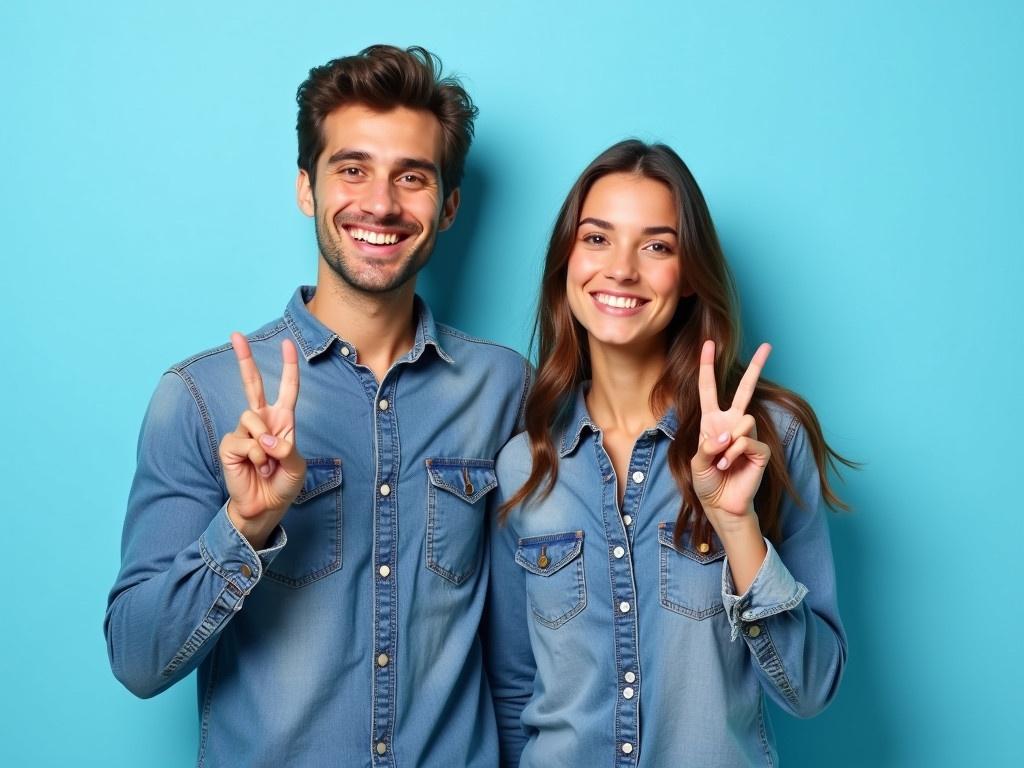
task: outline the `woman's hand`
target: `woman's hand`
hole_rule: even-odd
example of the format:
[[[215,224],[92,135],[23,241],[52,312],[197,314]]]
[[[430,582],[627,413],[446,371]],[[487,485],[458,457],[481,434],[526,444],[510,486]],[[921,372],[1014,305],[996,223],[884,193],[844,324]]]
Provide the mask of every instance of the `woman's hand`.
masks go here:
[[[759,522],[752,502],[770,458],[770,448],[757,440],[755,419],[746,413],[760,375],[771,349],[770,345],[764,343],[758,348],[741,380],[728,410],[722,410],[718,402],[714,367],[715,343],[708,339],[702,347],[698,381],[701,410],[700,437],[697,452],[691,460],[692,481],[694,489],[709,521],[728,550],[727,539],[740,534],[757,532],[759,540]]]

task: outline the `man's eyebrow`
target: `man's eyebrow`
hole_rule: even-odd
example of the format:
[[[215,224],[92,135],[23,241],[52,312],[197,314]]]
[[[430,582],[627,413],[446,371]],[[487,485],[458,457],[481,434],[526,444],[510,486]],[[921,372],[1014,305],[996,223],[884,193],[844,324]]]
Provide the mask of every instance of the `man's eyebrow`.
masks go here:
[[[436,177],[440,176],[440,170],[434,162],[423,158],[402,158],[396,164],[401,170],[418,170],[432,174]]]
[[[365,151],[348,149],[343,148],[336,151],[327,159],[326,163],[328,166],[350,161],[365,162],[371,160],[371,155]]]
[[[327,160],[326,165],[331,166],[347,162],[357,162],[364,163],[372,161],[372,155],[366,151],[342,148],[333,153]],[[410,157],[399,159],[396,163],[397,168],[401,170],[419,170],[431,174],[436,177],[440,177],[440,170],[436,164],[430,160],[423,158]]]
[[[654,226],[644,228],[641,233],[645,236],[650,236],[662,234],[669,234],[678,237],[676,229],[670,226]],[[607,221],[594,217],[586,217],[579,222],[578,228],[588,224],[600,228],[613,231],[615,230],[614,225]]]

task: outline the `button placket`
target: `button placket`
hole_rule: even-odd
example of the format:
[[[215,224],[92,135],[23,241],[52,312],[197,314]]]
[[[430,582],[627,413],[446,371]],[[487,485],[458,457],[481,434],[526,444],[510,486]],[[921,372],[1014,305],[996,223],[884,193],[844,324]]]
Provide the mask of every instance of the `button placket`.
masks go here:
[[[397,529],[395,488],[400,460],[395,410],[389,405],[394,402],[393,384],[386,375],[384,381],[371,392],[367,381],[367,389],[375,408],[374,428],[377,483],[377,492],[374,497],[374,550],[372,562],[376,563],[378,578],[374,580],[374,637],[376,652],[372,658],[373,744],[373,765],[382,767],[394,765],[393,751],[390,746],[394,731],[397,689],[396,652],[398,642],[397,631],[397,579],[392,577],[397,563]]]

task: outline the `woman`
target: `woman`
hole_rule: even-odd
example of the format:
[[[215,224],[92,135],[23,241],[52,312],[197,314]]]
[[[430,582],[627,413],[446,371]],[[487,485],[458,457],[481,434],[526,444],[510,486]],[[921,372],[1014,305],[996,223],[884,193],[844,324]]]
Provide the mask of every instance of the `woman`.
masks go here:
[[[497,460],[502,505],[491,535],[490,671],[506,766],[701,766],[776,765],[777,759],[762,693],[800,718],[817,714],[836,692],[847,651],[836,604],[833,565],[823,505],[842,506],[827,482],[826,463],[846,462],[827,446],[811,408],[797,394],[758,378],[771,348],[762,344],[745,370],[736,361],[738,338],[732,281],[701,192],[682,160],[669,147],[626,140],[606,150],[582,173],[562,207],[549,246],[540,300],[538,373],[526,407],[526,431],[509,443]]]

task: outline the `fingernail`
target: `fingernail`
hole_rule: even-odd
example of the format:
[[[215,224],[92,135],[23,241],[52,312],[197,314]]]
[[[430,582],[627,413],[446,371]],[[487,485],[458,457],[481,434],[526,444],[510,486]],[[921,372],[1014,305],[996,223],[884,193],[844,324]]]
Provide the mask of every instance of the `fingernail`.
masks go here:
[[[718,442],[721,443],[726,443],[728,440],[730,436],[728,432],[723,432],[718,438]]]
[[[261,466],[260,465],[259,470],[260,474],[265,477],[269,476],[271,473],[271,468],[269,464],[265,464]]]
[[[277,442],[277,438],[270,434],[265,434],[260,437],[260,442],[265,446],[269,448],[273,448]]]
[[[728,467],[728,462],[727,458],[723,457],[716,465],[719,470],[724,470]]]

